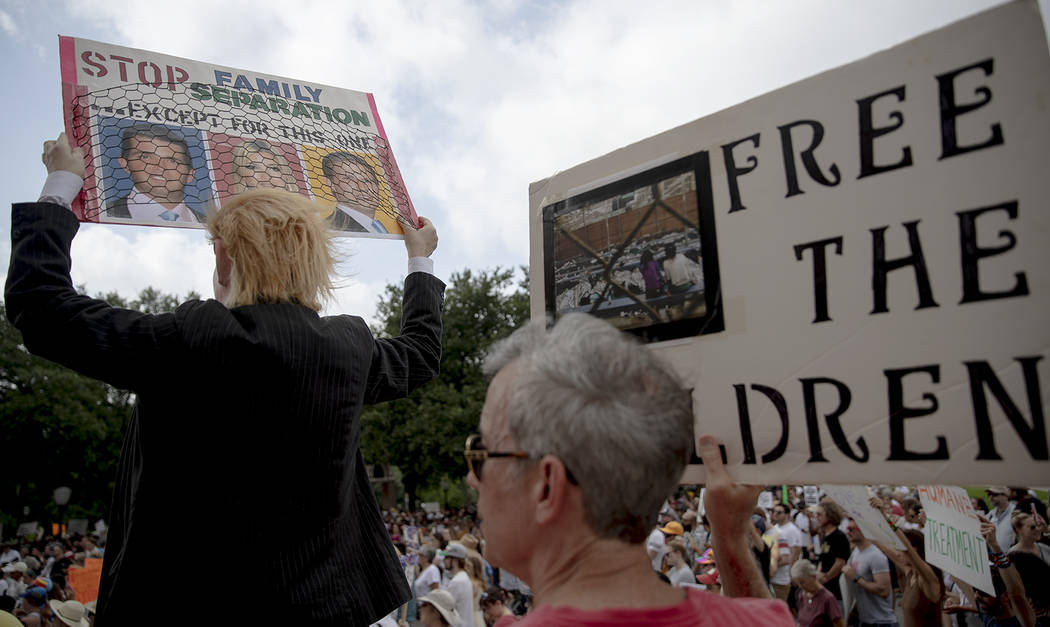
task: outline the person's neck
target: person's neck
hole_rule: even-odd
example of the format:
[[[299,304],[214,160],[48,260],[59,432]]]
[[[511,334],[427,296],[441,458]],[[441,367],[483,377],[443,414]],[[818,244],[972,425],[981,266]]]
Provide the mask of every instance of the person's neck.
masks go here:
[[[531,581],[536,605],[569,606],[584,610],[593,610],[611,607],[668,607],[684,601],[685,597],[683,590],[672,588],[662,582],[653,571],[643,544],[629,544],[620,540],[591,538],[572,544],[562,544],[560,549],[550,552],[545,556],[533,555],[530,571],[540,574]]]
[[[833,524],[829,522],[822,526],[822,530],[825,535],[829,535],[838,529],[838,525]]]
[[[870,546],[872,546],[871,542],[866,537],[862,540],[857,542],[856,543],[857,548],[862,551],[867,549]]]
[[[1005,504],[999,505],[996,506],[996,510],[1001,513],[1001,512],[1005,512],[1008,508],[1009,506],[1009,502],[1006,502]]]

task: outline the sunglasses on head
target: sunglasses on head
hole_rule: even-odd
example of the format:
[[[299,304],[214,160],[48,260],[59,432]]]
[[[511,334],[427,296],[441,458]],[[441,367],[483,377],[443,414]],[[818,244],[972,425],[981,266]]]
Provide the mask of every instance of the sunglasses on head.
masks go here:
[[[509,451],[505,452],[491,451],[485,448],[479,433],[467,437],[464,454],[468,466],[468,470],[474,474],[478,481],[482,481],[482,470],[485,460],[492,458],[506,458],[529,459],[530,455],[523,451]],[[565,467],[567,479],[574,485],[579,485],[569,469]]]

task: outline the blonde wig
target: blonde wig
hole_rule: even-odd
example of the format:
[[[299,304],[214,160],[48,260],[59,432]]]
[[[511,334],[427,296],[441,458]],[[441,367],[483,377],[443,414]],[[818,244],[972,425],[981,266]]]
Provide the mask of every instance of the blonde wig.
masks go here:
[[[335,264],[335,252],[330,233],[321,215],[322,207],[304,196],[278,189],[258,189],[237,195],[220,209],[210,214],[207,227],[212,239],[220,240],[233,264],[225,304],[229,307],[254,304],[295,302],[319,311],[323,302],[331,298],[333,290],[332,275]]]

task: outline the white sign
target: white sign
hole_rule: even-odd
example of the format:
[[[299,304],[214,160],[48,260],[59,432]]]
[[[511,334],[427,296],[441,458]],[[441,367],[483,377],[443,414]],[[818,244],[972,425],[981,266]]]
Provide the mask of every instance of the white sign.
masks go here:
[[[1050,182],[1045,165],[1050,159],[1050,56],[1037,2],[1026,0],[1004,4],[890,49],[649,138],[530,185],[532,318],[584,309],[649,338],[679,338],[650,345],[695,389],[696,433],[713,433],[723,441],[731,475],[744,483],[926,483],[1035,485],[1045,483],[1050,470],[1046,417],[1050,409],[1050,324],[1050,250],[1043,235],[1050,232]],[[694,257],[688,283],[677,301],[675,274],[685,245]],[[670,316],[667,333],[634,327],[647,316]],[[705,483],[703,466],[695,463],[683,474],[682,483]],[[551,231],[564,237],[547,251]]]
[[[37,534],[39,526],[37,520],[32,522],[25,522],[19,525],[16,534],[17,537],[22,537]]]
[[[866,486],[854,485],[847,486],[839,485],[823,485],[821,487],[829,497],[843,509],[846,513],[857,525],[867,539],[877,541],[894,548],[904,550],[905,547],[886,521],[882,512],[872,507],[869,502],[870,496]]]
[[[88,527],[88,521],[85,519],[70,519],[68,525],[68,532],[70,535],[74,535],[78,534],[82,536],[87,535]]]
[[[764,491],[759,494],[758,501],[758,507],[759,507],[765,510],[771,509],[773,507],[774,503],[773,493],[769,491]]]
[[[819,487],[812,485],[807,485],[803,487],[804,491],[804,500],[806,507],[816,505],[819,503]]]
[[[439,513],[440,509],[440,504],[436,502],[424,502],[419,504],[423,511],[430,513]]]
[[[970,497],[963,488],[950,486],[918,486],[918,494],[926,515],[926,524],[924,529],[925,559],[930,563],[983,591],[994,596],[994,592],[986,543],[980,532],[980,523],[973,509]]]

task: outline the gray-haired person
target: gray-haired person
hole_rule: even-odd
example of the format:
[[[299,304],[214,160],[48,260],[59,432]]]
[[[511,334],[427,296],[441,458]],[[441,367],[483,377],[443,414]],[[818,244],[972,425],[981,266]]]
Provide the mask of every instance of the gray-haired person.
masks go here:
[[[692,398],[673,370],[650,351],[602,321],[582,314],[566,315],[548,331],[541,322],[527,325],[494,348],[484,366],[492,378],[480,419],[480,435],[467,439],[468,483],[478,491],[478,508],[488,561],[521,577],[535,592],[534,610],[521,622],[522,626],[566,623],[657,624],[698,622],[701,618],[714,624],[773,626],[795,624],[785,604],[769,600],[759,568],[751,556],[747,530],[758,489],[733,483],[724,469],[714,437],[703,436],[698,443],[708,474],[706,499],[720,503],[707,509],[727,595],[765,597],[761,599],[730,599],[699,590],[669,587],[653,573],[644,547],[647,534],[666,496],[672,493],[686,465],[693,438]]]

